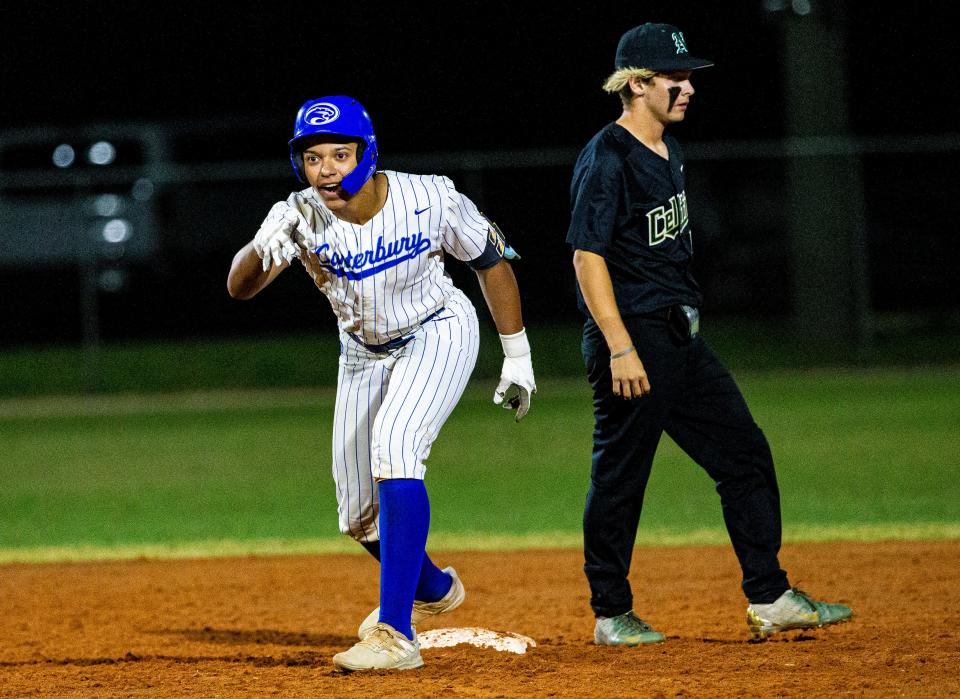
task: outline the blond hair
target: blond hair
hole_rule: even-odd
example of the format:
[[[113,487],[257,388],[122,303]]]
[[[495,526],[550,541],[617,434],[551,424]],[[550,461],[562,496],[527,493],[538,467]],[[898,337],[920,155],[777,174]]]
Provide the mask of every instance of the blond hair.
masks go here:
[[[629,84],[630,79],[635,77],[645,81],[650,79],[656,75],[656,71],[645,68],[638,68],[628,67],[617,70],[607,78],[603,85],[603,90],[611,94],[618,93],[624,105],[628,106],[633,98],[633,94]]]

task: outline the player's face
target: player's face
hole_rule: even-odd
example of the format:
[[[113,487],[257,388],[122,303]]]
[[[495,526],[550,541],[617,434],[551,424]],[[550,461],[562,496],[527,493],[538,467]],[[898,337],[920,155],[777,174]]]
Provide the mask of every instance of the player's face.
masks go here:
[[[357,166],[357,143],[320,142],[308,146],[303,153],[304,170],[308,181],[317,192],[323,202],[333,211],[347,204],[351,195],[340,186],[341,180]]]
[[[673,71],[675,72],[657,74],[647,83],[643,98],[647,107],[659,121],[665,124],[682,121],[694,91],[691,81],[691,71]]]

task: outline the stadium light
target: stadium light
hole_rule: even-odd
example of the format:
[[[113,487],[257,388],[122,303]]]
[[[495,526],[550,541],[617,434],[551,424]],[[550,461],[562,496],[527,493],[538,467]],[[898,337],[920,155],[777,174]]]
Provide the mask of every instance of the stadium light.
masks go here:
[[[103,240],[109,243],[117,244],[122,243],[129,239],[132,234],[132,226],[126,219],[115,218],[106,222],[103,227],[101,232]]]
[[[104,217],[114,217],[119,213],[122,205],[121,197],[115,194],[102,194],[95,197],[93,201],[93,208],[96,215]]]
[[[141,202],[149,200],[153,196],[155,188],[154,183],[149,179],[144,177],[136,180],[133,185],[131,193],[135,200]]]
[[[52,160],[55,166],[61,168],[68,168],[74,163],[76,155],[73,147],[68,144],[60,144],[53,150]]]
[[[116,156],[116,149],[109,141],[99,141],[91,145],[87,153],[87,159],[91,164],[98,165],[107,165],[113,162]]]

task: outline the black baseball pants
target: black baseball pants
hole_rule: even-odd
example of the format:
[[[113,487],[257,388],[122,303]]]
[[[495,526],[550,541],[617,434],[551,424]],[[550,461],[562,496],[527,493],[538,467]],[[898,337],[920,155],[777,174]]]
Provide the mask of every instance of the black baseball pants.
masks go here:
[[[649,379],[652,393],[629,401],[612,394],[609,348],[592,318],[584,325],[582,349],[594,398],[595,423],[591,481],[584,513],[585,573],[591,588],[591,606],[597,616],[616,616],[634,608],[628,576],[647,481],[662,432],[666,432],[715,482],[727,531],[743,571],[742,588],[750,603],[771,603],[790,586],[778,560],[781,538],[780,500],[772,456],[766,438],[754,421],[735,380],[700,336],[684,342],[671,334],[665,316],[623,318]]]

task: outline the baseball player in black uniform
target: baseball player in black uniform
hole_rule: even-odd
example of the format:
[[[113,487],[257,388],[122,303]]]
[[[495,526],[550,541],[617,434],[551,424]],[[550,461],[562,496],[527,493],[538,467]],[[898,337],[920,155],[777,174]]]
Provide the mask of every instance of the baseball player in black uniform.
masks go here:
[[[747,622],[755,638],[790,629],[813,628],[846,620],[852,615],[849,606],[819,602],[791,586],[777,559],[782,537],[779,493],[770,449],[730,374],[699,334],[701,292],[690,271],[694,246],[687,206],[683,154],[677,141],[665,133],[666,126],[683,120],[693,94],[691,72],[713,64],[690,56],[682,31],[670,25],[648,23],[625,32],[618,45],[614,71],[603,88],[622,97],[623,114],[593,137],[576,161],[571,188],[572,210],[567,242],[573,247],[579,305],[586,316],[581,347],[594,397],[595,424],[591,482],[584,514],[585,573],[590,586],[597,644],[630,646],[663,641],[665,637],[636,616],[628,576],[644,492],[660,436],[664,431],[715,480],[727,529],[743,572],[742,588],[748,600]]]

